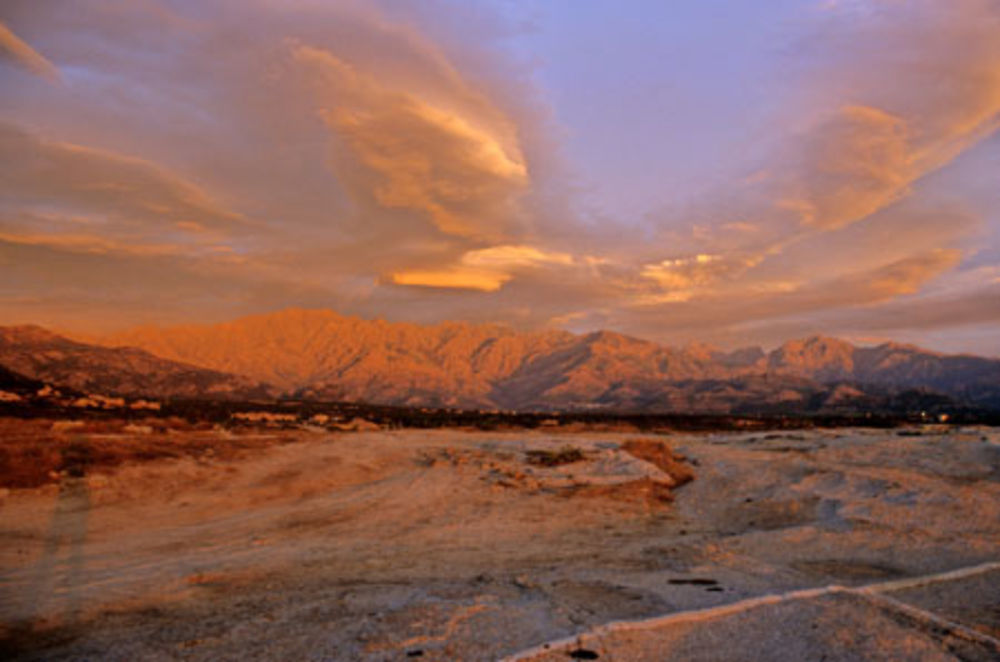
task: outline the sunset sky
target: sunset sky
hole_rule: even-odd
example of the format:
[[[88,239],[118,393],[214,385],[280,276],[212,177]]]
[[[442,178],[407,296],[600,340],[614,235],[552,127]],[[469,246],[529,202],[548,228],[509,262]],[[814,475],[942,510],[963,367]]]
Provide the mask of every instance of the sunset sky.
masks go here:
[[[501,322],[520,328],[611,329],[671,344],[705,341],[733,348],[820,333],[867,344],[890,338],[941,350],[1000,355],[1000,2],[993,0],[629,0],[477,0],[3,0],[0,11],[0,324],[29,322],[95,334],[139,324],[213,322],[295,306],[422,323],[455,320]]]

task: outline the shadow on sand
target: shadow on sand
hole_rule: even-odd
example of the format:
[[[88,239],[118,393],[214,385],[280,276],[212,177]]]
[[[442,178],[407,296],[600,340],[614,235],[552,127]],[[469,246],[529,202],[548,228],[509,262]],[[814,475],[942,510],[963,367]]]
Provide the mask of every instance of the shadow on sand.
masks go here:
[[[74,629],[82,615],[85,561],[84,550],[91,507],[91,497],[86,478],[87,467],[91,462],[92,451],[86,439],[77,438],[62,450],[58,491],[41,552],[21,595],[14,597],[26,607],[23,613],[28,616],[8,629],[0,644],[0,656],[26,654],[42,645],[47,636],[38,637],[41,630],[66,634]]]

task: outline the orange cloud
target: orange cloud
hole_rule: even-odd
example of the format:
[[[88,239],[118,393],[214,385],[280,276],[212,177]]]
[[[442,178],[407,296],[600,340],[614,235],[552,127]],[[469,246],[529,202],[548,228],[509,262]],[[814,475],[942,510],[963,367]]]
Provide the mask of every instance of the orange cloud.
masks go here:
[[[961,258],[961,252],[953,249],[935,249],[917,255],[883,264],[873,268],[850,272],[831,279],[803,283],[783,282],[737,284],[707,292],[699,298],[690,297],[683,291],[673,296],[668,292],[657,299],[656,295],[637,296],[633,299],[631,312],[625,315],[632,323],[659,333],[672,332],[690,333],[700,329],[717,334],[762,320],[776,321],[788,318],[845,308],[870,306],[918,292],[924,284],[956,266]],[[671,303],[669,315],[658,314],[651,306],[658,303]]]
[[[644,263],[637,271],[646,284],[625,281],[624,297],[637,312],[637,329],[741,328],[749,320],[777,320],[857,307],[875,308],[898,298],[921,295],[930,283],[959,266],[969,235],[983,224],[965,209],[942,205],[923,194],[923,178],[951,164],[961,154],[995,132],[1000,124],[1000,17],[996,3],[968,0],[945,3],[915,0],[904,3],[886,3],[862,18],[848,8],[832,9],[808,49],[817,62],[827,58],[828,68],[813,68],[803,83],[801,117],[816,117],[786,139],[786,143],[729,192],[720,192],[691,214],[690,232],[663,232],[663,240],[691,257]]]
[[[10,30],[8,26],[0,21],[0,52],[2,56],[34,74],[53,81],[58,81],[60,77],[59,70],[48,60]]]
[[[656,263],[643,265],[640,274],[643,278],[657,283],[659,287],[668,291],[667,295],[642,295],[643,302],[673,302],[690,300],[696,289],[710,286],[724,280],[732,279],[741,275],[761,261],[758,256],[724,255],[700,253],[693,256],[669,259]]]
[[[302,12],[281,2],[203,2],[196,10],[154,1],[104,4],[68,17],[57,3],[19,2],[5,16],[26,35],[42,35],[75,85],[45,86],[26,76],[11,75],[9,118],[19,125],[0,125],[0,242],[4,255],[0,297],[67,292],[59,301],[96,302],[104,315],[169,298],[171,273],[188,270],[173,309],[194,317],[238,300],[269,308],[291,304],[334,307],[348,312],[429,321],[450,318],[615,328],[672,340],[671,334],[733,333],[830,315],[860,316],[936,293],[974,246],[969,237],[985,228],[970,209],[961,216],[946,195],[930,198],[926,178],[995,130],[1000,106],[1000,15],[993,0],[910,0],[846,18],[837,6],[824,13],[820,29],[799,41],[810,77],[775,90],[784,121],[762,126],[761,144],[782,141],[770,156],[744,165],[749,177],[735,176],[657,236],[640,220],[615,218],[611,209],[574,221],[590,203],[570,177],[559,182],[558,129],[547,122],[544,98],[534,93],[531,66],[435,21],[437,10],[394,3],[322,2]],[[0,47],[11,63],[51,78],[59,71],[4,27]],[[614,143],[612,134],[595,136],[593,146]],[[130,300],[117,294],[118,283],[128,283]],[[225,265],[225,288],[214,278]],[[572,152],[597,159],[591,148]],[[950,297],[974,288],[965,282]]]
[[[9,124],[0,123],[0,148],[6,157],[0,164],[0,191],[5,201],[0,207],[0,225],[9,236],[55,244],[91,251],[124,250],[131,243],[136,251],[161,253],[168,244],[178,250],[194,250],[198,245],[214,243],[235,232],[258,231],[260,226],[222,206],[200,187],[149,161],[89,147],[44,139]],[[87,225],[92,235],[80,235],[75,228]]]
[[[517,216],[516,200],[528,185],[528,170],[509,121],[468,115],[456,103],[427,100],[419,92],[392,87],[328,51],[297,44],[293,49],[294,58],[316,74],[322,117],[339,142],[338,161],[351,160],[354,167],[362,167],[375,176],[370,188],[355,189],[358,196],[370,197],[380,206],[415,211],[432,222],[443,233],[466,237],[500,237],[509,227],[509,218]]]
[[[830,70],[817,72],[826,87],[839,92],[848,101],[805,132],[795,150],[798,155],[776,171],[774,193],[777,209],[792,211],[803,225],[818,230],[832,230],[861,221],[909,194],[913,184],[929,173],[941,168],[1000,127],[1000,16],[995,3],[982,0],[958,0],[947,3],[917,0],[880,7],[859,24],[857,15],[849,8],[835,15],[827,31],[836,52]],[[852,47],[843,50],[848,38]]]
[[[565,253],[544,251],[535,247],[523,245],[503,245],[465,252],[460,259],[460,264],[440,269],[408,269],[391,274],[390,281],[399,285],[410,285],[441,288],[468,289],[489,292],[497,291],[506,283],[513,279],[516,273],[547,266],[568,267],[574,264],[573,256]]]
[[[490,267],[500,268],[527,267],[543,265],[571,265],[574,261],[572,256],[567,253],[546,251],[536,247],[524,245],[502,245],[470,251],[464,254],[461,259],[462,263],[469,266]]]
[[[77,234],[24,234],[0,232],[0,241],[15,244],[31,246],[40,246],[81,253],[98,254],[117,253],[136,256],[187,255],[190,251],[184,246],[168,244],[153,245],[121,242],[95,235]]]
[[[956,249],[936,249],[926,253],[902,259],[856,276],[846,276],[829,284],[829,288],[833,296],[843,296],[843,293],[852,293],[856,301],[863,303],[875,303],[906,295],[915,294],[926,281],[956,266],[961,261],[962,253]]]
[[[498,290],[513,276],[501,272],[455,267],[441,270],[427,270],[417,269],[398,272],[391,274],[390,279],[392,283],[399,285],[452,289],[465,289],[486,292],[493,292]]]
[[[909,184],[920,174],[913,159],[906,121],[877,108],[865,106],[847,106],[838,111],[831,119],[814,130],[801,148],[808,156],[794,170],[777,203],[778,208],[794,212],[804,225],[823,230],[835,229],[864,219],[904,195]]]

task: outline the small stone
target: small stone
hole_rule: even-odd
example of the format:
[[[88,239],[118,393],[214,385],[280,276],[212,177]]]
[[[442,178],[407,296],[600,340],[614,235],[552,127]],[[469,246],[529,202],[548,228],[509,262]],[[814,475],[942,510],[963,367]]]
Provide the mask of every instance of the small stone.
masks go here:
[[[530,589],[537,588],[537,584],[525,575],[517,575],[513,580],[513,584],[518,587],[524,589]]]

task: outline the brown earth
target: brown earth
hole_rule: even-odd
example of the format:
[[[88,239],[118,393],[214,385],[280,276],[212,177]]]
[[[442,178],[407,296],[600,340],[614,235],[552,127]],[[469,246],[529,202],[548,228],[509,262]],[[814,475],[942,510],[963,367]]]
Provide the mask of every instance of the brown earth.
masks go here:
[[[253,450],[303,439],[301,432],[286,430],[270,430],[262,432],[246,428],[221,430],[208,423],[193,424],[178,418],[152,418],[127,421],[114,419],[64,420],[0,418],[0,488],[33,488],[56,483],[69,476],[106,472],[120,465],[167,459],[191,458],[196,459],[233,460]]]
[[[927,581],[926,576],[1000,560],[1000,435],[989,429],[939,428],[901,437],[893,431],[848,430],[776,433],[651,436],[606,432],[583,433],[418,431],[338,433],[276,432],[256,447],[145,460],[139,452],[120,462],[88,466],[40,487],[2,491],[0,526],[0,610],[5,658],[26,660],[143,659],[238,660],[492,660],[525,652],[521,659],[701,660],[760,659],[996,659],[1000,580],[988,571]],[[221,431],[124,434],[138,449],[150,438],[192,449],[214,434],[221,449],[233,440]],[[529,462],[532,451],[558,452],[577,448],[584,459],[546,467]],[[672,503],[642,494],[637,487],[652,484],[672,495]],[[107,432],[77,430],[77,444],[98,443]],[[682,487],[679,468],[692,467],[697,478]],[[612,620],[635,625],[601,629]]]

